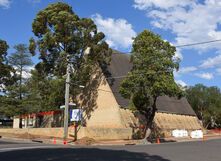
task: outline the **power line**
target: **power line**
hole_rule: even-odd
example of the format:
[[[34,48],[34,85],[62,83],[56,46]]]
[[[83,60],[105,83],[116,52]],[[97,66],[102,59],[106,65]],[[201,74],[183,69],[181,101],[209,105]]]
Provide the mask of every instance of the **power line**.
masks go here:
[[[118,92],[114,92],[110,90],[106,90],[98,88],[97,90],[99,90],[105,92],[113,93],[117,93]]]
[[[197,45],[206,44],[217,42],[221,41],[221,39],[216,39],[218,40],[213,40],[201,42],[193,43],[180,45],[174,46],[177,47],[182,47],[193,46]]]
[[[127,77],[127,75],[122,75],[120,76],[108,77],[105,78],[107,79],[119,79]],[[140,73],[140,75],[141,75],[141,74]]]
[[[192,46],[204,44],[212,43],[221,41],[221,39],[216,39],[218,40],[213,40],[201,42],[194,43],[188,44],[178,45],[174,47],[181,47]],[[113,79],[119,79],[128,77],[128,75],[120,75],[120,76],[106,77],[105,78],[106,80]],[[137,76],[141,75],[145,75],[142,73],[138,73],[134,75],[139,75]],[[95,80],[101,80],[99,78],[97,79],[92,79]],[[161,72],[155,72],[158,73],[163,73]]]
[[[106,80],[108,80],[111,79],[109,80],[114,79],[119,79],[128,77],[132,77],[130,75],[124,74],[126,75],[113,76],[107,77],[104,75]],[[151,75],[151,73],[135,73],[133,76],[135,75],[138,76]],[[165,71],[158,71],[160,72],[155,72],[156,74],[165,73]],[[95,80],[101,80],[98,78],[96,79],[92,79]],[[167,72],[170,73],[172,72]]]

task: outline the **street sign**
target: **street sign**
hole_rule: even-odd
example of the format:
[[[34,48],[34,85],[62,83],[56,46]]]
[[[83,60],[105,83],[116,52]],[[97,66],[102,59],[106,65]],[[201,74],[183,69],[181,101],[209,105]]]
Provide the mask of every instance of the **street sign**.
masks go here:
[[[60,106],[60,110],[61,109],[65,108],[65,105]]]
[[[81,121],[82,119],[82,110],[80,109],[73,109],[71,110],[70,119],[72,121]]]
[[[76,104],[71,102],[70,101],[69,106],[76,106]],[[64,109],[65,107],[65,105],[63,105],[59,107],[61,108],[59,109]]]
[[[70,101],[69,106],[76,106],[76,104],[72,102],[71,103]]]

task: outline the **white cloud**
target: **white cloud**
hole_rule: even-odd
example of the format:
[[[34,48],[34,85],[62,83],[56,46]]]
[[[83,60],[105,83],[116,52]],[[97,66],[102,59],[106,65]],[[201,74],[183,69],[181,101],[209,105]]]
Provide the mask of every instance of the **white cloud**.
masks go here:
[[[33,4],[40,3],[42,1],[40,0],[28,0],[28,2]]]
[[[178,73],[183,74],[195,71],[197,70],[197,67],[193,66],[188,66],[190,67],[183,67],[179,69]]]
[[[221,54],[214,57],[211,57],[205,60],[201,63],[200,67],[205,68],[213,68],[214,67],[221,66]]]
[[[25,79],[27,79],[31,77],[31,75],[30,71],[23,71],[22,73],[22,77]]]
[[[104,18],[101,15],[97,14],[91,17],[93,18],[93,19],[98,28],[98,30],[104,33],[105,34],[107,43],[112,47],[117,49],[121,48],[125,49],[129,49],[130,48],[133,41],[132,38],[136,36],[136,32],[133,29],[132,25],[127,22],[127,20],[123,19]]]
[[[0,0],[0,7],[2,7],[6,9],[8,9],[10,6],[10,2],[11,4],[10,0]]]
[[[176,48],[176,50],[175,57],[180,58],[178,59],[183,60],[183,56],[180,49],[178,48]]]
[[[27,79],[31,77],[31,70],[34,70],[34,66],[29,66],[31,67],[25,67],[27,68],[23,69],[22,76],[22,78]],[[15,73],[19,74],[21,73],[17,72]],[[15,67],[14,67],[15,69],[17,68]]]
[[[181,85],[182,87],[186,87],[187,85],[184,81],[180,80],[175,80],[177,84]]]
[[[4,89],[7,87],[3,84],[0,84],[0,91],[6,90]],[[0,93],[1,96],[1,91]]]
[[[139,9],[142,10],[148,9],[150,7],[155,7],[163,9],[168,9],[172,7],[179,6],[186,6],[189,2],[189,0],[167,0],[169,1],[161,0],[135,0],[135,4],[134,7]]]
[[[175,57],[181,59],[179,60],[183,60],[183,56],[181,52],[181,49],[180,48],[176,48]],[[169,45],[175,46],[175,45],[167,40],[163,40],[166,42],[169,42],[171,44]]]
[[[216,71],[218,75],[221,75],[221,68],[217,68]]]
[[[178,78],[184,74],[187,74],[198,70],[198,68],[194,66],[190,66],[186,67],[182,67],[178,70],[180,71],[174,71],[174,77]]]
[[[169,0],[167,1],[163,0],[134,0],[134,8],[145,11],[147,16],[152,18],[151,24],[156,28],[160,28],[164,30],[169,30],[176,35],[175,42],[176,45],[188,44],[198,42],[212,40],[217,39],[221,39],[221,31],[219,27],[221,20],[221,15],[220,17],[221,9],[221,0],[205,0],[200,2],[199,0]],[[209,49],[213,49],[213,48],[221,50],[221,46],[219,42],[214,43],[192,46],[188,48],[196,48],[199,52],[203,52]]]
[[[210,80],[214,78],[213,74],[211,73],[206,72],[204,73],[196,73],[195,75],[200,78]]]
[[[25,70],[24,72],[23,70],[22,76],[23,74],[23,78],[27,79],[31,77],[31,70],[34,70],[34,66],[29,66],[31,67],[27,67]]]

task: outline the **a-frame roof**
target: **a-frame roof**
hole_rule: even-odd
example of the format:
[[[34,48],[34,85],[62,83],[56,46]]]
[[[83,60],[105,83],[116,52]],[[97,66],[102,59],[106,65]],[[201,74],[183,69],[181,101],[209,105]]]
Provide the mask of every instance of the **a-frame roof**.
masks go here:
[[[116,100],[121,107],[127,107],[129,103],[129,100],[122,97],[119,91],[120,84],[123,79],[123,76],[127,75],[127,73],[131,70],[132,66],[132,63],[130,63],[130,55],[114,51],[111,57],[111,61],[107,68],[106,75],[105,73],[108,82],[114,95],[116,99]],[[157,107],[159,112],[163,112],[170,113],[188,115],[196,115],[195,113],[188,102],[186,98],[183,98],[179,100],[175,98],[171,98],[167,96],[159,96],[157,100]]]

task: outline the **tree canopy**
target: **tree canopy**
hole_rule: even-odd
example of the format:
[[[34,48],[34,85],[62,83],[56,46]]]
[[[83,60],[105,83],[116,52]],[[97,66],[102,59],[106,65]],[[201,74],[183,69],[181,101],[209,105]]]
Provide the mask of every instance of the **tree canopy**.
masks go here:
[[[26,75],[30,72],[29,71],[27,68],[33,65],[33,63],[31,59],[31,56],[26,45],[24,44],[19,44],[14,46],[15,52],[11,54],[8,58],[8,60],[9,64],[15,68],[18,78],[18,82],[15,84],[14,84],[13,88],[11,88],[17,95],[18,96],[14,95],[15,98],[19,98],[21,100],[23,96],[25,93],[25,88],[24,84],[23,84],[26,78],[24,76],[25,73]],[[10,92],[12,92],[11,90]]]
[[[132,50],[131,61],[133,65],[132,69],[127,76],[123,81],[120,88],[120,92],[125,98],[129,98],[136,109],[146,117],[148,121],[147,126],[151,126],[156,110],[157,110],[156,105],[157,98],[164,95],[181,97],[183,93],[179,86],[175,83],[174,78],[173,71],[179,69],[179,59],[175,58],[175,47],[171,46],[169,42],[162,40],[160,36],[155,34],[147,30],[145,30],[136,36],[133,43]]]
[[[75,96],[80,92],[79,85],[85,85],[90,78],[91,73],[97,65],[103,65],[109,62],[112,51],[104,39],[104,34],[98,31],[97,28],[92,19],[88,18],[81,18],[73,11],[71,6],[62,2],[58,2],[47,6],[46,8],[38,12],[32,24],[32,30],[35,36],[35,37],[30,38],[28,49],[33,56],[38,55],[40,61],[36,64],[34,70],[31,71],[31,77],[24,81],[23,74],[25,72],[25,68],[31,65],[30,55],[25,44],[20,44],[15,46],[16,52],[9,56],[7,54],[8,44],[2,40],[0,42],[0,67],[1,71],[0,76],[0,85],[4,88],[9,81],[13,70],[16,80],[6,88],[7,94],[0,97],[0,106],[5,108],[0,108],[8,115],[12,115],[39,111],[50,110],[59,108],[59,106],[64,104],[64,92],[66,68],[68,61],[75,70],[75,71],[71,76],[71,82],[70,95]],[[87,56],[84,51],[90,47],[90,52]]]
[[[32,26],[33,32],[37,38],[36,44],[33,38],[30,39],[30,44],[29,49],[34,55],[36,46],[38,48],[40,53],[41,65],[37,65],[36,67],[40,67],[48,73],[52,74],[56,76],[63,76],[66,72],[66,68],[67,62],[66,60],[68,54],[70,59],[73,63],[74,68],[78,69],[82,63],[84,63],[83,55],[87,47],[91,48],[89,59],[98,61],[98,62],[102,62],[110,55],[110,51],[107,44],[104,40],[104,35],[102,32],[98,32],[96,26],[92,20],[88,18],[80,18],[73,12],[72,7],[62,2],[57,2],[59,3],[52,4],[43,10],[39,12],[33,22]],[[90,64],[88,59],[86,64]]]
[[[202,120],[204,127],[209,128],[221,127],[221,92],[219,88],[214,86],[212,87],[207,87],[201,84],[197,84],[194,86],[189,87],[186,91],[188,100],[191,105],[196,113],[199,119]]]
[[[1,70],[0,75],[0,92],[4,92],[5,91],[5,87],[9,85],[14,84],[12,83],[16,80],[14,80],[14,74],[12,73],[16,73],[15,72],[12,66],[8,65],[7,56],[7,51],[9,47],[6,41],[0,39],[0,72]]]
[[[105,42],[103,33],[97,31],[97,27],[91,19],[87,18],[81,18],[74,13],[70,5],[60,2],[50,5],[38,13],[32,24],[33,33],[36,37],[30,39],[29,50],[34,56],[38,50],[40,61],[35,67],[35,71],[32,72],[32,76],[28,83],[30,87],[32,95],[30,95],[30,100],[40,100],[37,105],[45,109],[52,109],[57,108],[64,103],[64,88],[65,82],[64,78],[68,61],[75,70],[75,71],[71,76],[71,82],[70,95],[76,96],[80,91],[78,85],[85,85],[89,79],[91,71],[94,70],[95,64],[105,64],[110,60],[111,50],[106,42]],[[90,49],[90,54],[85,56],[85,50],[89,47]]]

